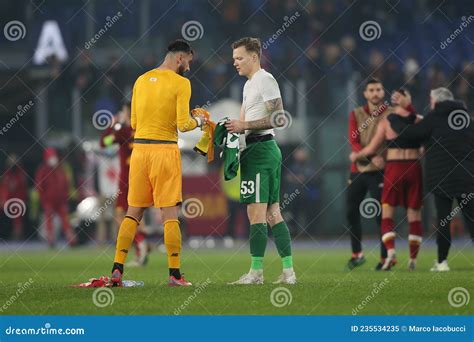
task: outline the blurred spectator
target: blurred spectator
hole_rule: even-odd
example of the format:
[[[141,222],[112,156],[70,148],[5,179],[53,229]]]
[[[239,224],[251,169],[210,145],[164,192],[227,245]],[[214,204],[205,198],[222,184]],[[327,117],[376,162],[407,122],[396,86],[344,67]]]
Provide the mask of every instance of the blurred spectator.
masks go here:
[[[71,246],[76,244],[76,239],[71,228],[68,215],[69,215],[68,201],[69,189],[69,184],[67,175],[59,161],[58,155],[56,149],[52,148],[46,148],[43,155],[44,161],[39,167],[36,173],[35,178],[36,189],[39,193],[41,206],[43,210],[45,222],[47,239],[48,245],[53,248],[56,243],[53,220],[55,215],[59,216],[63,230],[68,242]]]
[[[26,174],[20,165],[17,157],[14,153],[8,156],[6,167],[7,169],[1,178],[0,187],[0,204],[3,209],[8,200],[22,203],[26,211],[27,195],[28,195]],[[11,219],[13,226],[13,239],[19,240],[23,237],[24,223],[24,211],[21,215],[17,215],[15,210],[14,214]],[[11,209],[5,207],[5,210],[9,211],[14,209],[10,204]]]

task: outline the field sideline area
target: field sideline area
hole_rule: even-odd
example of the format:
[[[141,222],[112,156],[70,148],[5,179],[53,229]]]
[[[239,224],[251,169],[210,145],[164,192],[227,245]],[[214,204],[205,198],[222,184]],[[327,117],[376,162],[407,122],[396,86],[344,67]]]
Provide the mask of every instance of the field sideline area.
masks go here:
[[[343,270],[348,258],[348,251],[340,248],[296,248],[294,252],[296,270],[299,283],[294,286],[285,286],[289,291],[283,290],[272,284],[281,270],[280,260],[274,249],[270,249],[265,259],[265,286],[230,286],[225,283],[235,280],[249,269],[248,246],[233,250],[217,249],[184,249],[182,267],[187,279],[193,282],[195,286],[188,288],[170,288],[166,286],[167,276],[166,256],[156,251],[152,252],[149,263],[144,269],[126,269],[124,279],[143,280],[146,286],[135,288],[113,288],[113,294],[105,292],[97,307],[93,300],[94,289],[68,288],[68,285],[84,282],[90,278],[109,275],[114,248],[83,247],[72,250],[36,250],[9,252],[4,250],[0,252],[1,285],[0,300],[1,315],[242,315],[472,315],[474,311],[473,299],[461,307],[453,307],[448,301],[448,293],[455,287],[463,287],[470,293],[474,293],[474,253],[468,240],[457,241],[453,247],[450,259],[451,273],[433,273],[429,271],[436,254],[435,244],[431,244],[420,253],[417,271],[413,272],[407,270],[407,249],[399,249],[398,265],[392,272],[375,272],[373,268],[377,261],[376,254],[368,252],[366,264],[350,273]]]

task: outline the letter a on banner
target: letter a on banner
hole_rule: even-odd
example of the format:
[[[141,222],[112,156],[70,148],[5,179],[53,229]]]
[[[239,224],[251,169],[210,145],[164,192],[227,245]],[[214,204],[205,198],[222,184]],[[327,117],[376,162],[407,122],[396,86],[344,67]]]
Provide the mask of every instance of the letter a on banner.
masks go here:
[[[61,33],[60,29],[56,21],[45,21],[42,28],[37,47],[34,54],[33,60],[34,64],[44,64],[48,56],[55,55],[60,61],[64,61],[68,59],[68,55]]]

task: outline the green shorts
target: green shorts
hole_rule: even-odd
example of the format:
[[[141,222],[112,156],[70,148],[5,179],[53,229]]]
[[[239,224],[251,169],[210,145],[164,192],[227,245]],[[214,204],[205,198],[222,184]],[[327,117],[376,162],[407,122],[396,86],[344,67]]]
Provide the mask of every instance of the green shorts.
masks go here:
[[[281,167],[282,159],[281,152],[275,140],[269,140],[269,141],[250,143],[242,153],[240,159],[241,174],[240,195],[240,202],[249,204],[252,203],[266,203],[271,204],[279,202],[280,198]]]

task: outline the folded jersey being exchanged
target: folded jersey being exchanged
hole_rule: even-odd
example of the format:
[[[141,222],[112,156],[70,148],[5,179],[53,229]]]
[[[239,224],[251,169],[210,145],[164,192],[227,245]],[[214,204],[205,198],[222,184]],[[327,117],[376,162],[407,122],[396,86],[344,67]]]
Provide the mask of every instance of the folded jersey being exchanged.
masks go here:
[[[225,126],[225,122],[229,120],[229,118],[224,118],[217,123],[214,134],[214,144],[221,146],[222,150],[221,157],[224,162],[224,178],[226,181],[234,178],[237,174],[239,166],[239,140],[240,134],[236,133],[229,133]]]

